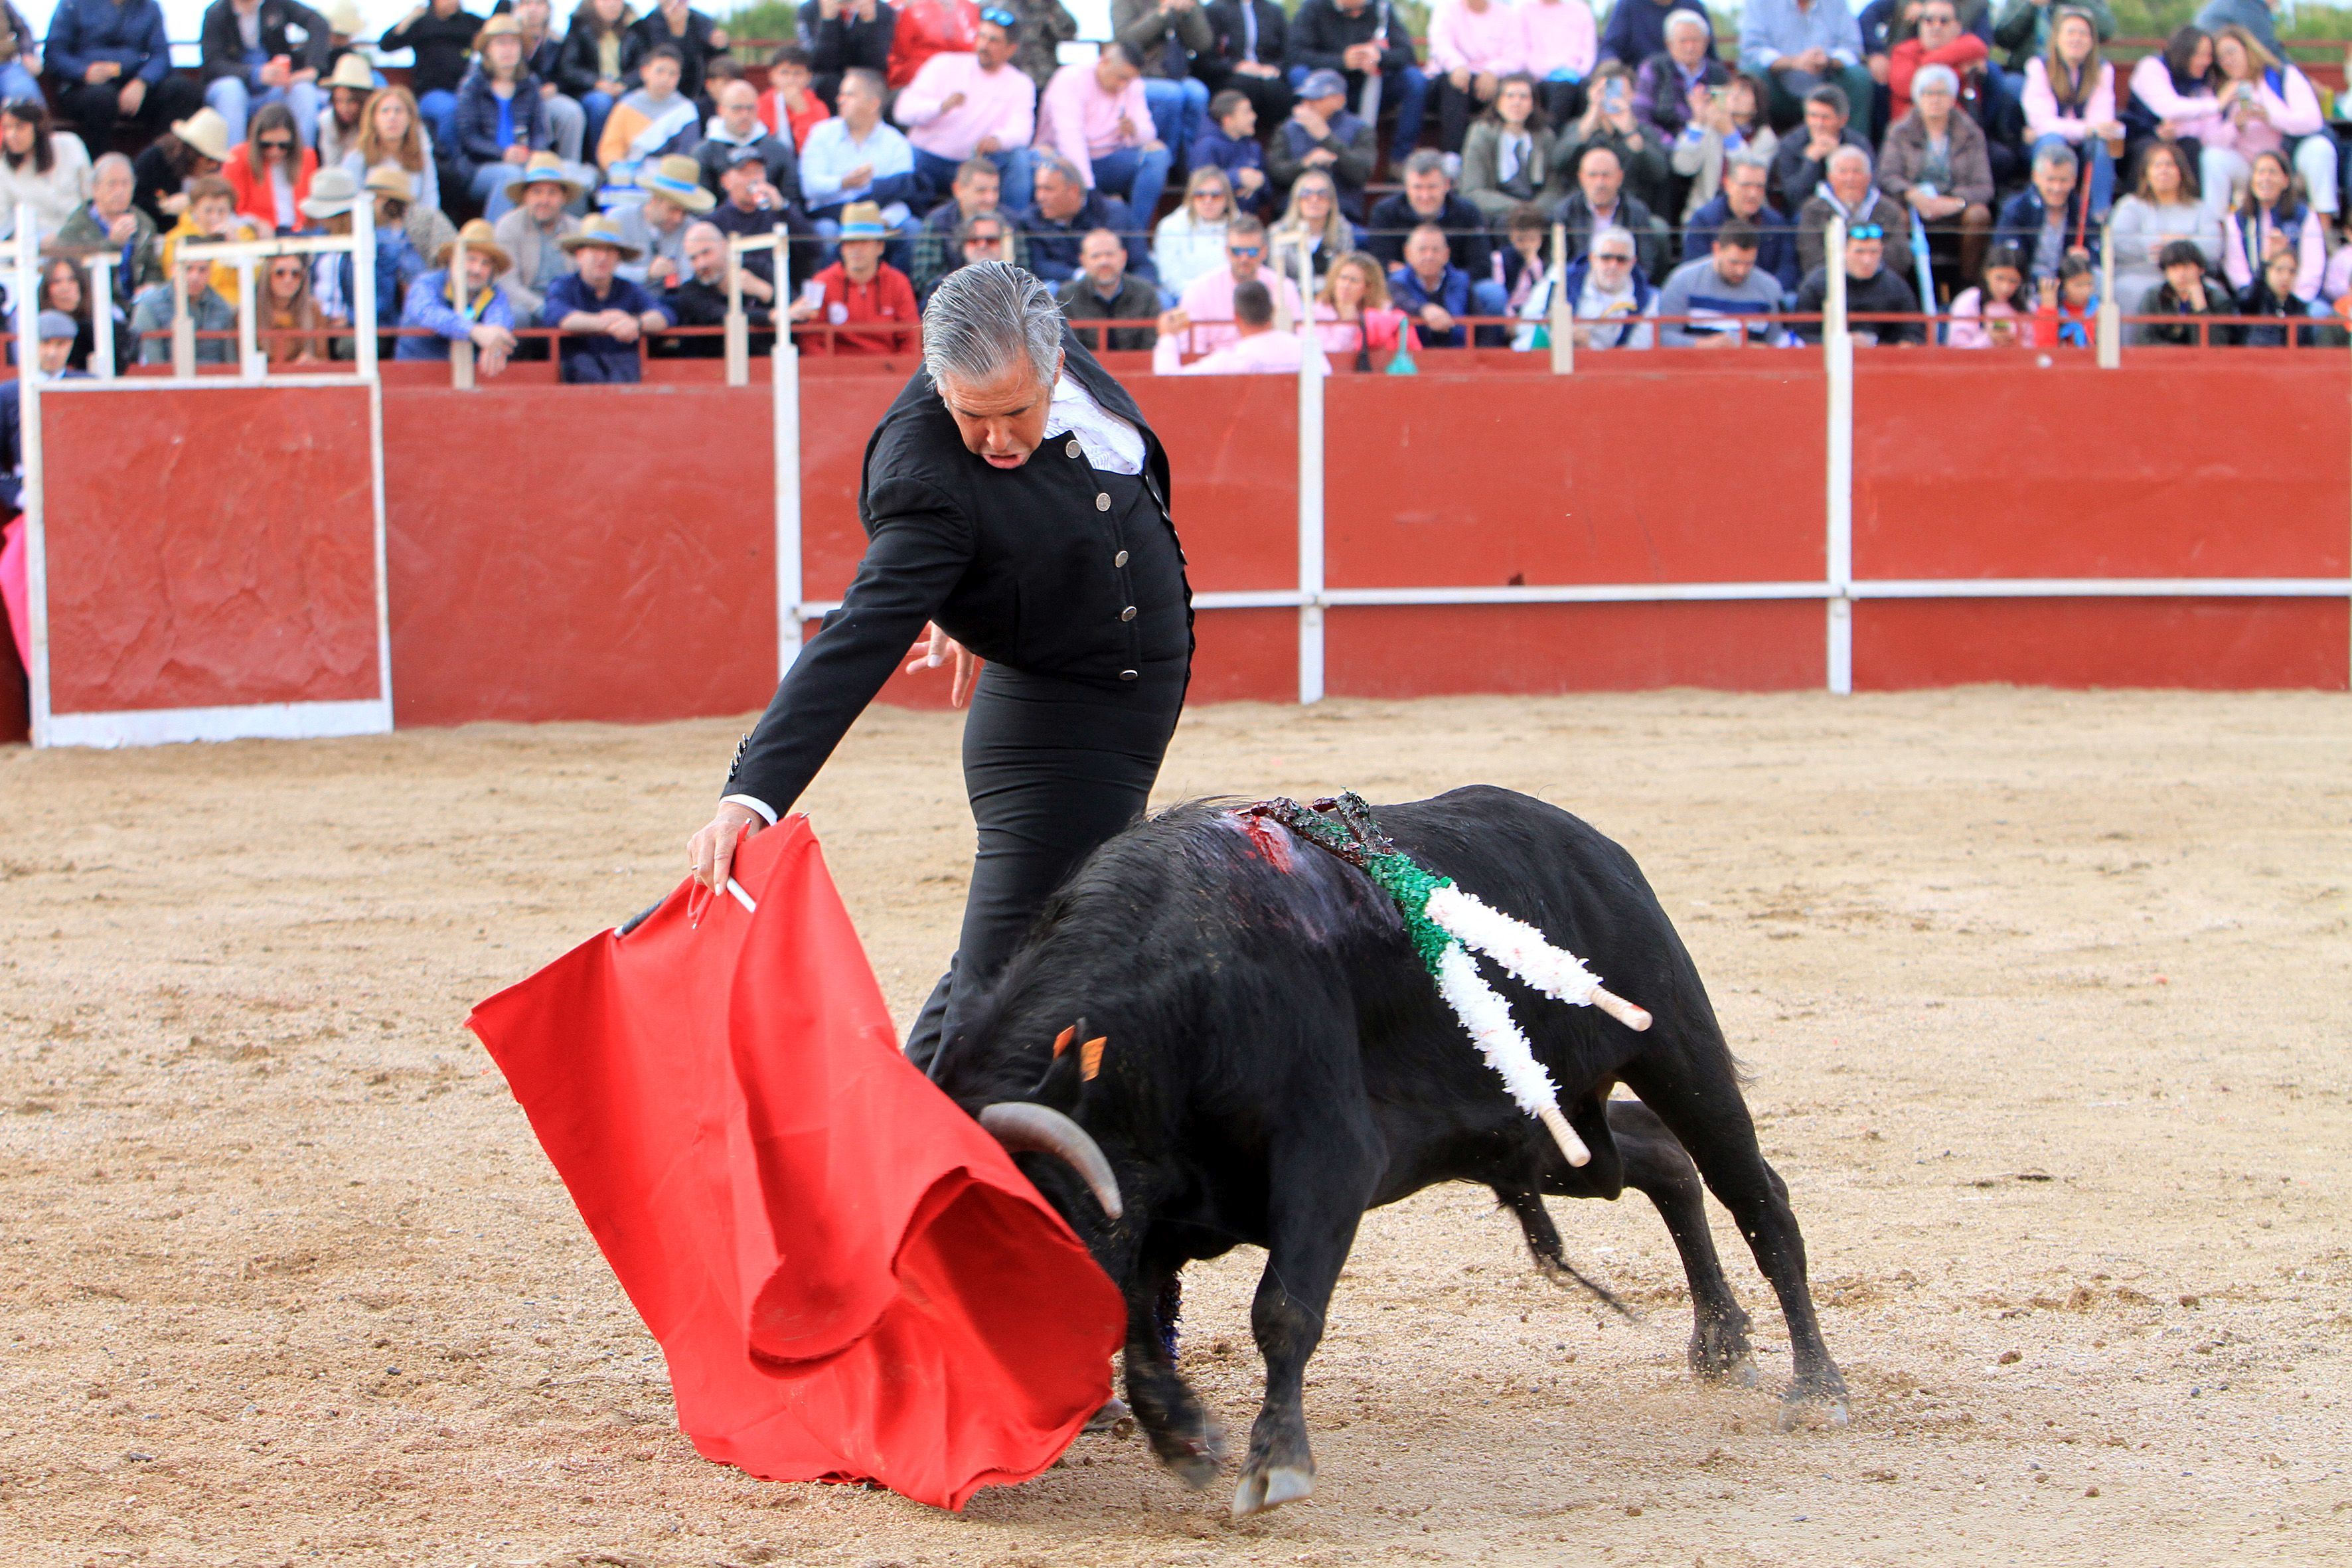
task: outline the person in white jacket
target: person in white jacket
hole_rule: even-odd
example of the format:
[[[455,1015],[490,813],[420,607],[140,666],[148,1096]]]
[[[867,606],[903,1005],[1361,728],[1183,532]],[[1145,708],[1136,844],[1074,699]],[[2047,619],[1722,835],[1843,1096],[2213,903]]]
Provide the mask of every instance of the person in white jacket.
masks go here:
[[[50,239],[71,215],[89,201],[91,194],[92,164],[83,142],[72,132],[53,131],[46,106],[38,100],[9,100],[0,112],[0,237],[13,236],[18,203],[31,204],[42,242]]]
[[[1154,232],[1152,255],[1165,304],[1173,305],[1190,284],[1202,275],[1225,268],[1225,234],[1234,211],[1234,192],[1225,170],[1210,163],[1195,169],[1187,183],[1184,203],[1160,221]]]

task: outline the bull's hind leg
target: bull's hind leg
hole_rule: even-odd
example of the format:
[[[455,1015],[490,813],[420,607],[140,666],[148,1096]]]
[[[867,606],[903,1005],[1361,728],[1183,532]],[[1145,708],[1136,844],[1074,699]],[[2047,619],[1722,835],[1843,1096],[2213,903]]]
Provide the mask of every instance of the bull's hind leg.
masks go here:
[[[1322,1133],[1279,1154],[1271,1163],[1268,1258],[1252,1306],[1252,1329],[1266,1366],[1265,1394],[1231,1510],[1237,1519],[1311,1495],[1315,1468],[1303,1415],[1304,1369],[1323,1334],[1328,1303],[1375,1182],[1369,1141],[1318,1130]]]
[[[1693,1301],[1694,1323],[1688,1352],[1691,1366],[1703,1377],[1752,1387],[1758,1376],[1749,1342],[1750,1320],[1730,1290],[1712,1239],[1704,1207],[1704,1189],[1693,1160],[1653,1110],[1637,1101],[1613,1100],[1608,1104],[1609,1125],[1623,1159],[1626,1183],[1648,1195],[1663,1219],[1683,1260]]]
[[[1780,1302],[1790,1334],[1794,1376],[1783,1397],[1783,1427],[1817,1416],[1837,1426],[1848,1420],[1848,1395],[1843,1377],[1823,1343],[1808,1283],[1805,1248],[1783,1184],[1760,1154],[1750,1116],[1738,1089],[1729,1054],[1709,1018],[1700,1038],[1662,1037],[1621,1070],[1623,1079],[1677,1138],[1717,1197],[1729,1210]]]

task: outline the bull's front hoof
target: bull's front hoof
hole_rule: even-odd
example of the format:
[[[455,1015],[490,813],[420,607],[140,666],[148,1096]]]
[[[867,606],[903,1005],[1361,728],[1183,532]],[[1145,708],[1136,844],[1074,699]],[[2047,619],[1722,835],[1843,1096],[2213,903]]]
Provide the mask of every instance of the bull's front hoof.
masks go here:
[[[1137,1424],[1132,1413],[1122,1400],[1114,1396],[1107,1401],[1089,1420],[1084,1429],[1085,1435],[1105,1435],[1122,1439],[1132,1436]]]
[[[1698,1355],[1695,1349],[1692,1358],[1693,1369],[1701,1379],[1711,1384],[1741,1388],[1754,1388],[1759,1381],[1759,1370],[1751,1353],[1745,1352],[1729,1361]]]
[[[1225,1451],[1221,1426],[1204,1415],[1191,1435],[1150,1433],[1153,1448],[1163,1466],[1192,1490],[1202,1490],[1213,1483],[1222,1470]]]
[[[1232,1516],[1238,1520],[1309,1497],[1314,1489],[1311,1471],[1295,1466],[1280,1466],[1263,1471],[1251,1471],[1244,1476],[1233,1500]]]

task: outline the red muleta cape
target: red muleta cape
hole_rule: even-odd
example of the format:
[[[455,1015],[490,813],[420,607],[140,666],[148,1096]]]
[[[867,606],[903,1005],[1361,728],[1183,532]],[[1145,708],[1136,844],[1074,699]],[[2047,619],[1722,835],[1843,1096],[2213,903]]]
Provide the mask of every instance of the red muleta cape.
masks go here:
[[[467,1023],[499,1064],[602,1250],[667,1356],[681,1428],[704,1456],[780,1480],[877,1481],[916,1500],[958,1510],[983,1485],[1020,1482],[1047,1468],[1109,1394],[1108,1359],[1125,1338],[1120,1294],[997,1142],[902,1058],[880,991],[805,818],[794,816],[744,844],[735,869],[757,912],[723,895],[689,928],[684,885],[625,939],[609,931],[477,1007]]]

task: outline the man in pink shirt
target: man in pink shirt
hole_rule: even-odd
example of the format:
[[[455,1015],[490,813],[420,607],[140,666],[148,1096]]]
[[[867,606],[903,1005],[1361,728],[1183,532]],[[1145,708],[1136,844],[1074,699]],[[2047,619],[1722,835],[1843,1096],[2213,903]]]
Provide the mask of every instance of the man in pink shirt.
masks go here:
[[[1171,321],[1191,352],[1206,353],[1235,342],[1236,289],[1254,281],[1263,286],[1276,274],[1261,270],[1269,251],[1265,225],[1253,216],[1238,215],[1229,222],[1225,239],[1228,270],[1205,272],[1184,289],[1176,310],[1163,319],[1163,333]],[[1297,323],[1307,319],[1297,286],[1288,277],[1281,277],[1278,292],[1288,321]]]
[[[1520,0],[1512,7],[1523,31],[1523,68],[1538,80],[1547,113],[1556,128],[1581,116],[1586,106],[1584,82],[1596,68],[1598,54],[1597,26],[1588,0]]]
[[[915,171],[939,194],[950,190],[959,166],[974,156],[986,157],[1000,172],[1002,202],[1012,212],[1025,208],[1031,201],[1033,173],[1028,151],[1035,131],[1036,88],[1028,76],[1012,65],[1019,20],[1011,11],[992,6],[982,12],[973,53],[946,52],[931,55],[896,100],[895,115],[914,150]]]
[[[1436,79],[1439,101],[1442,151],[1460,153],[1472,114],[1496,99],[1501,77],[1524,68],[1525,33],[1517,9],[1504,0],[1439,0],[1429,23],[1428,53],[1431,75]]]
[[[1102,189],[1127,199],[1139,225],[1149,229],[1171,168],[1171,153],[1154,133],[1138,61],[1129,47],[1115,41],[1105,45],[1096,62],[1066,64],[1055,72],[1040,100],[1038,145],[1057,152],[1083,174],[1088,189]]]
[[[1232,301],[1236,339],[1188,365],[1181,363],[1181,346],[1187,325],[1181,310],[1168,311],[1160,320],[1152,359],[1156,374],[1297,374],[1308,348],[1296,333],[1274,328],[1272,296],[1264,282],[1255,279],[1234,286]],[[1315,359],[1328,374],[1328,364],[1319,342],[1311,348]]]

